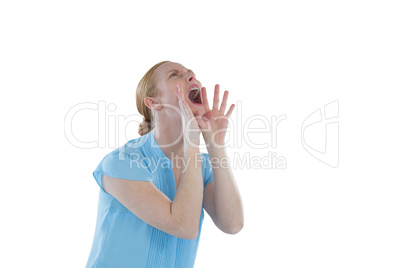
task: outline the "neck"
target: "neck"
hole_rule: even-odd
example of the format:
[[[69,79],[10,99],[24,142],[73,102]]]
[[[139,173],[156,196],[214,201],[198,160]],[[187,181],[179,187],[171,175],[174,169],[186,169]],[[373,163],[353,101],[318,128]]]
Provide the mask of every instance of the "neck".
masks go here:
[[[183,146],[182,127],[182,123],[181,118],[175,120],[164,118],[155,118],[154,137],[161,149],[169,159],[173,160],[173,157],[177,156],[182,157],[183,155]]]

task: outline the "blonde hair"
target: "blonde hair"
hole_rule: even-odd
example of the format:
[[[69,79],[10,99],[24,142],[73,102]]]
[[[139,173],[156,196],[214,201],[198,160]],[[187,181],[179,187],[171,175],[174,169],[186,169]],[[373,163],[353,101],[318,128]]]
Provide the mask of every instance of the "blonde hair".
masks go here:
[[[155,97],[158,93],[156,87],[156,83],[154,75],[154,71],[161,65],[171,61],[163,61],[156,64],[147,71],[140,81],[137,87],[136,94],[136,101],[137,109],[140,114],[144,116],[142,124],[140,123],[138,132],[141,136],[145,135],[151,131],[154,127],[152,112],[145,104],[143,100],[147,97]]]

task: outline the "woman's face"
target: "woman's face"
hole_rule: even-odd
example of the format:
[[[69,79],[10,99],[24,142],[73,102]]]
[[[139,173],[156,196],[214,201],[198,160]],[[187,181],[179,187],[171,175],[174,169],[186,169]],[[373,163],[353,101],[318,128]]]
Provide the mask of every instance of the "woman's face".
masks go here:
[[[197,80],[195,74],[190,70],[178,63],[168,62],[159,66],[154,72],[154,76],[156,80],[156,87],[159,93],[158,96],[162,104],[170,104],[180,109],[178,98],[175,93],[177,90],[177,85],[179,84],[184,92],[185,98],[194,115],[198,110],[201,116],[205,114],[205,110],[201,94],[201,89],[202,85],[200,81]],[[166,105],[164,109],[168,108],[170,106]],[[175,111],[169,111],[172,112],[178,113]]]

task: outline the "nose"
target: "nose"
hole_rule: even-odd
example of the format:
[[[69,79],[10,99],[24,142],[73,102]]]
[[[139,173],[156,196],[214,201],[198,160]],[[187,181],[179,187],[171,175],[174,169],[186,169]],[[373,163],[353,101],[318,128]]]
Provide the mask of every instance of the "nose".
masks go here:
[[[192,72],[190,72],[187,78],[187,82],[196,82],[195,74]]]

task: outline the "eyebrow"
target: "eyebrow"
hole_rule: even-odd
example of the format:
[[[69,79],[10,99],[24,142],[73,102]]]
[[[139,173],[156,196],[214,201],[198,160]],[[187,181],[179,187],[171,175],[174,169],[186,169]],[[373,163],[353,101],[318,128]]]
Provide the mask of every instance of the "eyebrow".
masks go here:
[[[179,72],[179,70],[175,69],[171,70],[167,73],[166,77],[167,76],[171,73],[174,72]],[[193,73],[194,75],[194,73],[191,69],[187,69],[187,73]]]

